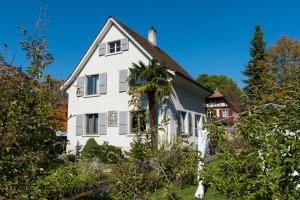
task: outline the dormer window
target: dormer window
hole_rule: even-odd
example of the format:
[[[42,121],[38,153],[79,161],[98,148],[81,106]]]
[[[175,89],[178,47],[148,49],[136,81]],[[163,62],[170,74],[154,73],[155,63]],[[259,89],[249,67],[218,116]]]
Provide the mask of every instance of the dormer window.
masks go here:
[[[110,42],[108,43],[108,47],[109,49],[108,48],[109,53],[113,53],[120,52],[121,50],[121,41],[119,40],[117,41]]]

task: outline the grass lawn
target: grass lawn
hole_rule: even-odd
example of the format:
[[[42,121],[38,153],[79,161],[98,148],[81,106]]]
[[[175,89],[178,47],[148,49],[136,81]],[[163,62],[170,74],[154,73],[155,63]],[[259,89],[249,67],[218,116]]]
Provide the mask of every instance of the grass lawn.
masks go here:
[[[195,191],[196,193],[197,186],[190,186],[188,187],[183,189],[176,192],[176,193],[180,199],[185,200],[193,200],[197,199],[194,197]],[[204,199],[207,200],[224,200],[227,198],[220,196],[216,196],[216,192],[211,188],[207,188],[209,189],[206,191]],[[221,160],[217,159],[215,160],[213,160],[207,163],[206,162],[206,167],[210,167],[211,168],[215,167],[222,162]]]
[[[197,186],[190,186],[186,188],[178,191],[176,193],[180,200],[195,200],[196,198],[194,197],[195,191],[196,193]],[[204,199],[207,200],[225,200],[226,198],[218,196],[217,197],[215,191],[209,188],[205,195]]]

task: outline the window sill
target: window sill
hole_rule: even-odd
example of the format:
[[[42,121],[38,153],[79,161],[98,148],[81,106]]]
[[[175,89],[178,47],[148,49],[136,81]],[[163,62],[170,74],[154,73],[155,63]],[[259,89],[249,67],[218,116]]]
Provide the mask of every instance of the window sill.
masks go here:
[[[101,94],[94,94],[90,95],[86,95],[82,97],[84,98],[97,97],[101,96],[99,95]]]
[[[100,137],[100,135],[96,134],[89,134],[85,135],[82,135],[82,137]]]
[[[122,51],[112,53],[108,53],[104,55],[106,56],[110,56],[120,54],[124,51],[120,50]]]

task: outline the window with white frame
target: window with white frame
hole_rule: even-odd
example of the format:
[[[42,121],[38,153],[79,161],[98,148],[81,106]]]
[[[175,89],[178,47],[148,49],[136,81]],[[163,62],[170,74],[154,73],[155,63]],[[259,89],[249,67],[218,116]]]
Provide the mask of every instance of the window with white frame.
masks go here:
[[[120,52],[121,50],[121,41],[119,40],[111,42],[108,43],[108,49],[109,47],[108,51],[109,53],[113,53]]]
[[[207,111],[207,114],[209,118],[213,118],[214,112],[214,111],[210,109],[210,110]]]
[[[99,75],[89,75],[91,76],[87,76],[87,86],[86,95],[91,95],[96,94],[98,93],[99,81]]]
[[[98,114],[87,114],[86,117],[86,133],[87,135],[92,134],[98,134]]]
[[[222,116],[225,117],[229,117],[229,110],[227,109],[223,109],[222,112]]]

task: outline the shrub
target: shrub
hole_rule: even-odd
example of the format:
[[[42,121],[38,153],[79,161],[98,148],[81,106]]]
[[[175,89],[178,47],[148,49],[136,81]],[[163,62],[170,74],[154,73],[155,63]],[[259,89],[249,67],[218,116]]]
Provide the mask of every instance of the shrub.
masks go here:
[[[98,157],[102,162],[107,163],[113,164],[117,163],[120,159],[124,157],[123,153],[122,152],[121,148],[116,147],[108,144],[108,142],[104,142],[103,144],[99,146],[99,152]]]
[[[121,148],[116,147],[108,144],[108,142],[104,142],[102,145],[98,145],[96,141],[92,138],[90,138],[85,145],[81,153],[82,158],[90,159],[94,158],[98,158],[101,162],[113,164],[117,163],[120,159],[124,157]]]
[[[82,149],[81,154],[82,158],[84,158],[89,159],[94,158],[98,156],[100,151],[99,146],[95,140],[94,138],[90,138],[90,140],[89,138],[84,146],[83,151]]]
[[[101,170],[99,162],[96,159],[91,161],[82,161],[78,163],[74,164],[75,163],[69,163],[51,172],[46,176],[38,180],[35,184],[35,186],[31,193],[30,198],[36,199],[39,198],[56,199],[72,195],[83,191],[95,186],[99,181],[104,179],[104,176]]]
[[[186,185],[196,183],[198,173],[197,169],[200,158],[197,151],[193,150],[190,146],[184,147],[180,142],[173,145],[162,145],[159,150],[154,151],[154,150],[143,148],[144,144],[134,145],[135,147],[144,149],[143,158],[141,154],[136,155],[136,149],[131,153],[129,158],[121,160],[114,168],[111,178],[114,186],[111,191],[111,196],[115,199],[151,199],[151,197],[155,191],[160,190],[162,199],[175,199],[174,194],[175,189]]]

